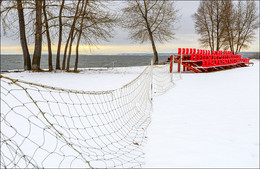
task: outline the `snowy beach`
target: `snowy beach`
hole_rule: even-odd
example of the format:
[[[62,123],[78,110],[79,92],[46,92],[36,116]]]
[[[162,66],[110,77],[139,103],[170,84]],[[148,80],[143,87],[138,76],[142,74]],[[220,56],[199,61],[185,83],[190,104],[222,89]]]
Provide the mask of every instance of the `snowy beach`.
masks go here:
[[[148,145],[146,145],[146,163],[145,167],[155,167],[180,168],[184,167],[189,168],[229,168],[259,168],[259,61],[254,60],[254,67],[239,68],[223,71],[203,74],[185,73],[182,74],[182,80],[178,81],[176,86],[165,94],[154,99],[154,110],[152,114],[152,122],[148,129]]]
[[[220,0],[208,1],[172,1],[164,0],[108,1],[90,0],[60,1],[45,0],[27,1],[21,0],[1,2],[1,20],[0,77],[0,168],[164,168],[259,168],[259,133],[259,63],[260,59],[259,40],[259,1],[224,1]]]
[[[162,95],[154,97],[153,102],[153,110],[151,114],[152,119],[146,134],[148,144],[144,144],[145,164],[143,167],[165,167],[169,168],[196,167],[221,167],[242,168],[259,167],[259,60],[254,60],[254,66],[210,73],[203,73],[199,74],[191,73],[182,73],[182,80],[174,81],[175,86]],[[145,68],[144,65],[139,67],[127,67],[108,69],[100,68],[85,69],[78,73],[53,72],[35,73],[28,72],[14,73],[7,73],[2,75],[12,78],[54,87],[83,91],[100,91],[117,89],[128,83],[137,77]],[[176,74],[176,65],[174,65],[175,71]]]

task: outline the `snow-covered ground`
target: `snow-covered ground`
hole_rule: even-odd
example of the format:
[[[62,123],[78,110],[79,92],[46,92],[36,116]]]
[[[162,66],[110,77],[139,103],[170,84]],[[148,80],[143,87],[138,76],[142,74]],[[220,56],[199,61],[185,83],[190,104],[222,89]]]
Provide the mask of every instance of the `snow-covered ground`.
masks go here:
[[[139,67],[123,67],[105,69],[107,68],[99,68],[83,69],[78,73],[56,72],[36,72],[32,73],[30,72],[10,73],[2,74],[5,76],[26,81],[31,82],[37,83],[60,88],[77,90],[92,91],[103,91],[108,90],[115,89],[119,88],[128,83],[135,78],[144,70],[145,66],[141,66]]]
[[[153,103],[154,109],[152,116],[152,122],[148,129],[148,145],[145,146],[146,152],[146,163],[145,167],[175,167],[179,168],[184,167],[196,167],[200,168],[205,167],[209,167],[220,168],[218,167],[247,168],[252,167],[259,168],[259,61],[254,61],[254,66],[204,74],[182,73],[182,80],[177,82],[177,85],[162,96],[156,97]]]
[[[187,73],[182,73],[182,80],[176,81],[176,85],[163,95],[155,97],[153,103],[152,121],[147,131],[148,144],[145,144],[145,167],[200,167],[229,167],[236,168],[241,167],[245,168],[254,167],[259,167],[259,65],[259,61],[254,61],[254,67],[240,68],[229,70],[203,74]],[[12,78],[61,88],[88,91],[95,91],[116,89],[131,81],[135,78],[143,71],[145,67],[126,67],[128,68],[100,69],[85,70],[78,73],[66,73],[62,72],[56,73],[33,73],[27,72],[2,74]]]

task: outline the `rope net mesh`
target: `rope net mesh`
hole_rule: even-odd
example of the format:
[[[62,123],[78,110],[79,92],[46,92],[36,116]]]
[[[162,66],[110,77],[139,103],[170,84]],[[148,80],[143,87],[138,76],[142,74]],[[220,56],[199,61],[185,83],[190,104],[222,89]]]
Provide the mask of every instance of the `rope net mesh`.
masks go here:
[[[1,76],[1,167],[6,168],[62,168],[73,167],[96,168],[118,168],[141,167],[144,163],[144,157],[143,146],[147,139],[145,135],[146,129],[151,121],[152,97],[153,94],[162,94],[174,85],[172,76],[169,72],[169,65],[163,65],[161,66],[147,66],[141,74],[135,79],[121,88],[115,90],[92,92],[69,90],[36,84]]]

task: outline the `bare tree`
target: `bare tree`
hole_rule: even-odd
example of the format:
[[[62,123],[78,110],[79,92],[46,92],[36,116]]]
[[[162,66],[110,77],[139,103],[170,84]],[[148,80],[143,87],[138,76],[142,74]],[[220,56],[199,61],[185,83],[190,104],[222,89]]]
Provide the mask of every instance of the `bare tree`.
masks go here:
[[[110,5],[109,2],[103,1],[85,0],[85,5],[83,10],[80,14],[81,19],[79,22],[78,26],[75,28],[77,32],[77,38],[78,36],[76,47],[76,55],[74,67],[74,72],[76,72],[78,67],[79,51],[79,47],[80,43],[84,45],[93,46],[100,43],[102,41],[108,41],[109,38],[113,37],[114,28],[116,24],[117,24],[119,20],[116,13],[112,12],[109,8]]]
[[[57,60],[56,68],[59,69],[60,53],[64,52],[64,56],[62,64],[62,69],[65,69],[69,71],[70,65],[70,58],[73,52],[74,39],[77,39],[76,44],[76,56],[74,68],[74,71],[77,71],[79,56],[79,48],[81,44],[92,46],[97,44],[102,40],[107,40],[112,37],[112,34],[117,20],[116,15],[113,15],[111,11],[107,8],[105,3],[111,3],[97,0],[90,0],[67,1],[63,0],[58,2],[56,1],[45,0],[29,1],[17,0],[17,1],[8,1],[4,2],[4,9],[1,8],[1,18],[5,32],[12,29],[14,33],[19,33],[29,41],[31,39],[35,46],[32,62],[32,70],[40,70],[40,65],[42,50],[42,46],[46,37],[48,52],[49,70],[53,70],[52,63],[52,41],[55,40],[54,36],[58,34],[58,40],[57,55],[56,62]],[[24,29],[21,23],[20,27],[14,25],[18,22],[17,11],[21,9],[25,10],[24,23]],[[62,44],[62,36],[66,38],[65,48],[62,52],[61,46]],[[17,8],[17,2],[21,2],[22,7]],[[27,35],[25,37],[25,30],[26,26]],[[23,46],[28,46],[25,42]],[[18,14],[21,16],[22,17],[21,13]],[[67,54],[69,58],[66,58]],[[24,51],[26,52],[26,47]]]
[[[49,71],[52,71],[53,70],[52,61],[52,53],[51,42],[49,28],[48,19],[46,9],[46,0],[43,0],[43,7],[44,21],[46,30],[46,34],[48,49],[48,63]]]
[[[234,48],[236,53],[240,52],[242,48],[248,48],[255,38],[255,32],[259,27],[259,12],[255,1],[245,1],[247,2],[238,1],[236,8],[235,17],[235,22],[233,30],[235,31],[236,37],[233,41],[234,41],[235,46]],[[233,25],[229,25],[230,27]]]
[[[210,47],[212,51],[217,49],[217,51],[221,49],[225,43],[225,30],[223,24],[225,16],[223,13],[225,5],[225,0],[214,0],[210,1],[201,1],[196,13],[192,16],[195,22],[195,28],[196,32],[200,35],[199,43],[200,41],[201,46],[206,47]]]
[[[83,28],[84,19],[86,11],[87,6],[88,4],[88,0],[86,0],[85,4],[84,5],[84,0],[82,2],[82,6],[84,6],[84,10],[83,8],[81,19],[80,26],[79,30],[77,43],[76,48],[76,55],[74,68],[74,72],[76,72],[78,67],[79,50],[79,46],[82,32]]]
[[[70,41],[69,46],[69,54],[67,59],[67,63],[66,70],[69,71],[70,65],[70,61],[72,49],[72,45],[75,38],[75,33],[74,35],[76,23],[79,16],[79,15],[77,14],[82,12],[83,4],[81,7],[80,12],[79,10],[80,2],[81,0],[78,0],[77,7],[76,6],[76,11],[73,21],[70,32],[70,35],[68,39]],[[82,0],[83,1],[85,0]]]
[[[23,8],[21,0],[17,0],[17,8],[19,20],[20,39],[20,41],[23,53],[24,61],[24,70],[31,70],[31,61],[29,52],[27,42],[25,30],[24,14],[23,9]]]
[[[229,48],[232,51],[237,53],[241,51],[242,48],[247,48],[249,45],[255,38],[255,32],[259,27],[259,21],[258,10],[255,1],[249,1],[243,2],[241,1],[235,2],[231,0],[215,0],[211,1],[201,1],[199,7],[197,11],[193,16],[195,23],[195,27],[196,31],[200,36],[199,41],[203,47],[209,47],[213,50],[220,50],[221,48],[225,50]]]
[[[234,52],[234,42],[236,37],[235,30],[235,16],[236,11],[234,5],[231,0],[227,0],[226,2],[225,0],[225,4],[223,12],[224,14],[225,15],[223,24],[225,31],[224,35],[226,39],[225,38],[226,43],[223,49],[226,50],[229,48],[230,50]]]
[[[158,62],[158,55],[155,43],[157,41],[161,43],[166,42],[174,38],[174,24],[177,20],[178,16],[177,17],[178,10],[174,7],[174,2],[165,0],[160,1],[160,0],[151,1],[145,0],[137,0],[133,1],[127,1],[127,6],[123,10],[123,27],[129,30],[131,39],[142,42],[143,43],[150,40],[152,47],[154,55],[154,63],[157,64]]]
[[[19,36],[22,50],[23,54],[24,64],[24,70],[31,70],[31,61],[29,52],[28,47],[27,39],[25,30],[27,29],[26,26],[24,12],[25,7],[28,2],[25,2],[21,0],[18,0],[14,1],[0,1],[1,3],[1,10],[0,12],[3,30],[4,35],[7,35],[7,31],[8,33],[12,32],[17,36]],[[19,25],[17,27],[16,23],[18,20]]]
[[[36,22],[35,26],[36,31],[35,36],[35,45],[33,58],[32,63],[32,69],[35,70],[40,70],[40,64],[42,48],[42,0],[36,0],[35,6],[36,8]]]
[[[60,53],[61,49],[62,37],[62,33],[63,29],[61,28],[63,28],[62,19],[62,13],[64,6],[65,0],[62,0],[62,3],[60,7],[59,14],[59,35],[57,48],[56,63],[56,69],[60,69]]]

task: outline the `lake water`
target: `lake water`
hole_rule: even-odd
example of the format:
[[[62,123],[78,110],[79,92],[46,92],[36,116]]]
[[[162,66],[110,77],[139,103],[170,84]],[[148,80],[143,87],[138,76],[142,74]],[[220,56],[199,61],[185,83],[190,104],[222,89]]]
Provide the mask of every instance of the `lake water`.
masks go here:
[[[122,67],[137,66],[141,66],[146,65],[150,63],[150,59],[154,56],[152,55],[81,55],[79,58],[78,67],[80,68],[101,67]],[[23,70],[23,56],[21,55],[1,55],[1,71],[14,70]],[[48,57],[47,55],[43,55],[41,59],[41,69],[48,69]],[[159,56],[159,62],[162,62],[167,60],[170,55],[168,56]],[[72,56],[70,64],[71,68],[74,68],[75,56]],[[55,69],[56,62],[56,58],[54,55],[53,60],[53,66]],[[64,59],[62,55],[61,60]]]
[[[138,54],[130,54],[125,55],[80,55],[79,60],[78,67],[81,68],[102,67],[121,67],[138,66],[142,66],[146,65],[150,63],[150,59],[153,58],[153,54],[138,55]],[[0,59],[1,63],[1,72],[2,72],[10,70],[23,70],[23,56],[21,55],[1,55]],[[46,55],[42,55],[41,62],[41,68],[44,69],[48,69],[48,56]],[[243,57],[247,57],[251,58],[252,57],[260,59],[259,58],[259,52],[244,52],[242,56]],[[166,61],[171,54],[169,53],[162,53],[160,54],[159,55],[159,62],[161,62]],[[71,68],[74,68],[75,56],[72,56],[70,63]],[[54,54],[53,59],[53,66],[55,69],[56,61],[56,57]],[[63,56],[62,55],[61,58],[61,62],[63,58]]]

